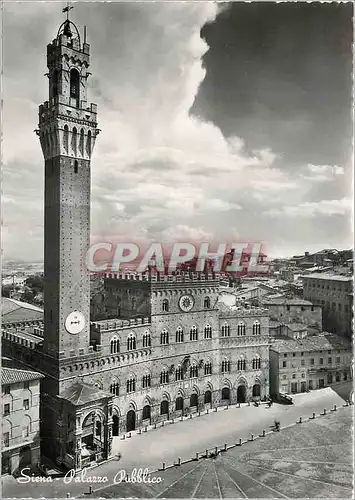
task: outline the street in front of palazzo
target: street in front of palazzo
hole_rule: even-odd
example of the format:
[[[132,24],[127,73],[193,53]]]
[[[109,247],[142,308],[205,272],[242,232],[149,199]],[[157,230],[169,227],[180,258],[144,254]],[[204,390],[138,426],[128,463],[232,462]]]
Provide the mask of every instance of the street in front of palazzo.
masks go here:
[[[132,433],[131,439],[114,438],[113,452],[122,454],[121,461],[111,460],[87,471],[86,478],[93,477],[107,477],[108,481],[103,484],[73,482],[65,484],[62,477],[55,479],[51,482],[47,482],[19,484],[12,476],[2,478],[2,497],[7,498],[65,498],[69,492],[71,497],[77,497],[89,491],[89,486],[93,487],[95,497],[100,497],[100,489],[104,486],[112,485],[116,474],[123,469],[129,474],[133,468],[148,468],[152,471],[161,467],[163,461],[168,465],[174,463],[180,457],[184,460],[194,457],[197,452],[202,452],[208,448],[238,442],[240,437],[245,441],[253,434],[257,437],[264,429],[269,432],[275,418],[279,420],[282,428],[296,423],[301,415],[306,420],[314,412],[319,415],[325,408],[329,412],[335,405],[340,406],[345,403],[341,396],[331,388],[327,388],[308,393],[293,395],[294,405],[287,406],[275,404],[269,409],[265,404],[258,407],[243,405],[239,408],[231,407],[226,410],[221,408],[216,412],[171,424],[140,434]],[[343,385],[336,390],[347,399],[352,389],[352,385],[350,381],[347,386]]]

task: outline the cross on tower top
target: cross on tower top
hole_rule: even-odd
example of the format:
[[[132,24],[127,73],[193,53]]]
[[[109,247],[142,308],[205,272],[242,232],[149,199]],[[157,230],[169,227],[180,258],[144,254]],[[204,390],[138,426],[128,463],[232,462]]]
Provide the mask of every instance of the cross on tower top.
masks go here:
[[[67,5],[67,6],[62,9],[63,14],[64,13],[67,13],[67,20],[69,20],[69,11],[73,9],[75,7],[71,6],[70,7],[70,3],[68,0]]]

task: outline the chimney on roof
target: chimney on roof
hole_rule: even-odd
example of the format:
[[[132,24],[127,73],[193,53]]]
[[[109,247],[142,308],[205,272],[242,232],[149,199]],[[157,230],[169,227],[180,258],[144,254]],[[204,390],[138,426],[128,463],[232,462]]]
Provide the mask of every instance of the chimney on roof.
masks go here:
[[[309,252],[307,250],[305,253],[306,258],[307,257],[309,256]]]

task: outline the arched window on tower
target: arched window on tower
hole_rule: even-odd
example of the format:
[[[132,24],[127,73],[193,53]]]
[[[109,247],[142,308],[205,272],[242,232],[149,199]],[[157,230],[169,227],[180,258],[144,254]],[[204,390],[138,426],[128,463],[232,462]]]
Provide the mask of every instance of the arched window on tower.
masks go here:
[[[88,156],[91,157],[91,132],[89,129],[88,133],[86,147],[86,151]]]
[[[53,97],[51,98],[58,96],[59,92],[59,75],[58,70],[55,69],[52,74],[51,83],[51,93],[50,97]]]
[[[80,131],[79,148],[80,155],[83,156],[84,154],[84,131],[82,128]]]
[[[80,87],[79,89],[80,79],[79,74],[77,70],[73,68],[70,72],[70,105],[75,107],[79,107],[79,101]]]
[[[77,131],[76,127],[74,127],[72,133],[72,137],[71,146],[73,154],[76,156],[77,152]]]
[[[68,125],[65,125],[64,127],[63,142],[64,152],[67,153],[68,153],[68,148],[69,136],[69,132]]]

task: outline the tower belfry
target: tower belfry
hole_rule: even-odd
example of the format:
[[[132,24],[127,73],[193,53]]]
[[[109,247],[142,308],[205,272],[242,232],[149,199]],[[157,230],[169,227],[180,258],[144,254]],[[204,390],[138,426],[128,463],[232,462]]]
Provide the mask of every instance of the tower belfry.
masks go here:
[[[44,293],[45,327],[43,350],[57,359],[67,357],[72,350],[77,355],[86,352],[89,346],[89,333],[90,287],[89,274],[85,266],[85,256],[89,246],[90,230],[90,162],[97,132],[97,105],[87,103],[87,84],[89,75],[90,55],[90,47],[86,39],[82,42],[78,28],[69,18],[69,12],[72,7],[68,6],[62,10],[67,13],[67,17],[59,28],[56,38],[47,47],[47,59],[49,90],[49,100],[39,106],[39,128],[38,132],[45,161],[45,219],[44,228],[45,234],[44,265],[45,284]]]

